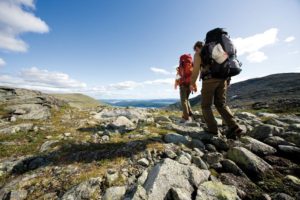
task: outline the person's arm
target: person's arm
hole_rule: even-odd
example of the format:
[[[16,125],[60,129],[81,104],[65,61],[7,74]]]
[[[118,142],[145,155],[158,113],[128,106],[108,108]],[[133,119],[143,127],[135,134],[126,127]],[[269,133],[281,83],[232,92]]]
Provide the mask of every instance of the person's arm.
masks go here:
[[[179,84],[179,78],[180,80],[179,74],[179,70],[177,67],[176,71],[177,70],[175,81],[174,87],[175,89],[176,90]]]
[[[193,69],[191,79],[191,85],[197,84],[196,83],[196,82],[199,76],[201,70],[200,68],[201,62],[201,58],[199,54],[195,53],[194,55],[193,64]]]

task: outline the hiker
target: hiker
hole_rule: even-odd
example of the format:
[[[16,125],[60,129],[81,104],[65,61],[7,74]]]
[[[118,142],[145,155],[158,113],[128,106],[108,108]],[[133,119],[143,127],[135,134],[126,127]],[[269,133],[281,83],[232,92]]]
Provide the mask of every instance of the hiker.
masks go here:
[[[240,137],[242,133],[242,130],[234,119],[234,117],[228,106],[226,104],[226,95],[230,77],[234,75],[234,69],[232,69],[232,74],[221,74],[222,70],[217,70],[217,72],[214,71],[214,62],[209,63],[205,63],[206,56],[204,51],[208,43],[210,42],[208,37],[210,32],[208,32],[205,45],[203,42],[197,41],[194,46],[194,50],[195,52],[194,57],[193,70],[191,78],[190,89],[191,91],[195,90],[194,86],[198,78],[199,73],[202,80],[201,99],[201,105],[203,117],[206,123],[207,127],[206,131],[215,135],[219,135],[219,131],[217,125],[217,123],[214,117],[212,109],[212,104],[214,104],[217,110],[220,114],[223,120],[229,128],[226,134],[228,138],[236,139],[236,137]],[[214,48],[210,48],[223,53],[223,55],[218,54],[219,58],[216,58],[217,61],[224,64],[228,60],[228,56],[226,52],[222,49],[216,50]],[[217,47],[218,42],[213,44],[218,48],[223,48],[221,47]],[[236,54],[236,50],[234,48],[234,54]],[[222,36],[223,32],[218,35]],[[232,66],[225,66],[229,68]]]
[[[190,79],[192,74],[193,68],[193,63],[191,54],[183,54],[185,55],[180,56],[179,65],[176,69],[177,71],[175,82],[175,88],[176,90],[179,85],[180,91],[180,97],[183,114],[182,115],[182,120],[181,122],[191,121],[191,119],[193,115],[190,104],[189,100],[189,96],[191,92],[190,89]],[[196,88],[196,86],[193,87]]]

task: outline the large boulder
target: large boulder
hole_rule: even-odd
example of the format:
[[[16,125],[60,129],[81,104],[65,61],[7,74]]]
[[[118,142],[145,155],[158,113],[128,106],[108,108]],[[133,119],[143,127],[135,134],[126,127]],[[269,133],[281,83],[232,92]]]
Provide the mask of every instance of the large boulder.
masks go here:
[[[172,188],[180,188],[191,194],[194,192],[194,186],[197,186],[203,182],[208,180],[210,173],[208,170],[202,170],[195,166],[184,165],[177,162],[173,160],[167,158],[160,163],[155,166],[150,172],[146,181],[144,187],[148,195],[148,200],[163,200],[168,194]]]
[[[256,154],[264,156],[267,155],[275,154],[276,153],[276,149],[271,146],[268,145],[253,138],[246,136],[247,137],[242,137],[241,140],[244,144],[244,147],[248,149]]]
[[[254,154],[250,151],[243,147],[234,147],[228,151],[227,156],[227,157],[233,161],[240,167],[250,175],[250,177],[254,176],[255,177],[262,177],[264,173],[268,171],[268,170],[272,170],[272,166],[262,159]]]
[[[12,125],[8,126],[6,124],[5,126],[0,128],[0,134],[13,134],[19,132],[27,132],[32,130],[33,128],[33,124],[31,123],[22,123],[20,124]]]
[[[136,129],[136,125],[130,120],[126,117],[124,116],[120,116],[116,118],[113,122],[108,125],[109,127],[120,131],[121,132],[131,131],[135,129]]]
[[[111,187],[106,190],[104,195],[102,199],[105,200],[122,200],[124,195],[126,191],[126,187],[124,186],[113,186],[115,187]]]
[[[196,200],[240,200],[240,198],[238,197],[236,188],[233,186],[225,185],[220,182],[207,181],[207,182],[202,183],[199,187],[197,193]]]
[[[149,115],[149,113],[147,113],[147,110],[139,108],[112,108],[105,108],[93,116],[96,119],[112,118],[117,118],[115,117],[123,116],[131,120],[135,120],[137,119],[142,120],[146,120]]]

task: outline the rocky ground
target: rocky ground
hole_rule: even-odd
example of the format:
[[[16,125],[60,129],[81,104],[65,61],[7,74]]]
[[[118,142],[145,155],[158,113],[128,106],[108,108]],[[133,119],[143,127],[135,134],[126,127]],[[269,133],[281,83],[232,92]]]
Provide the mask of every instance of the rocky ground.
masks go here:
[[[0,199],[10,200],[37,199],[61,199],[70,200],[93,199],[116,200],[120,199],[149,200],[203,200],[264,199],[285,200],[300,199],[300,117],[294,113],[283,113],[279,114],[236,110],[235,115],[247,135],[237,140],[231,140],[221,135],[217,137],[203,132],[204,124],[199,113],[193,122],[182,124],[179,117],[180,112],[154,109],[120,108],[104,106],[86,109],[74,108],[64,101],[36,91],[0,87]],[[224,130],[221,119],[217,118],[220,129]]]

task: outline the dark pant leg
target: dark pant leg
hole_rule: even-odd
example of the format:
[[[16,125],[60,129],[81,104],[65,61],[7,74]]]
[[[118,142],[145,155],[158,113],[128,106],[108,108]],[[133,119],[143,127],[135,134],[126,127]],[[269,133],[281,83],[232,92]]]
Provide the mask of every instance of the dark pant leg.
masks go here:
[[[218,84],[218,80],[215,80],[211,79],[209,80],[205,80],[202,82],[201,97],[201,103],[202,113],[205,121],[208,128],[208,131],[216,133],[218,132],[217,122],[216,121],[213,114],[212,107],[214,97],[216,88]]]
[[[183,117],[184,119],[188,119],[189,117],[189,113],[190,109],[189,105],[189,101],[188,99],[190,94],[190,90],[188,86],[180,86],[180,96],[182,109],[183,113]]]
[[[228,106],[226,104],[227,83],[226,80],[222,80],[216,89],[215,94],[214,104],[216,108],[225,122],[228,127],[230,128],[234,128],[238,126],[238,125],[234,119],[234,117]]]

